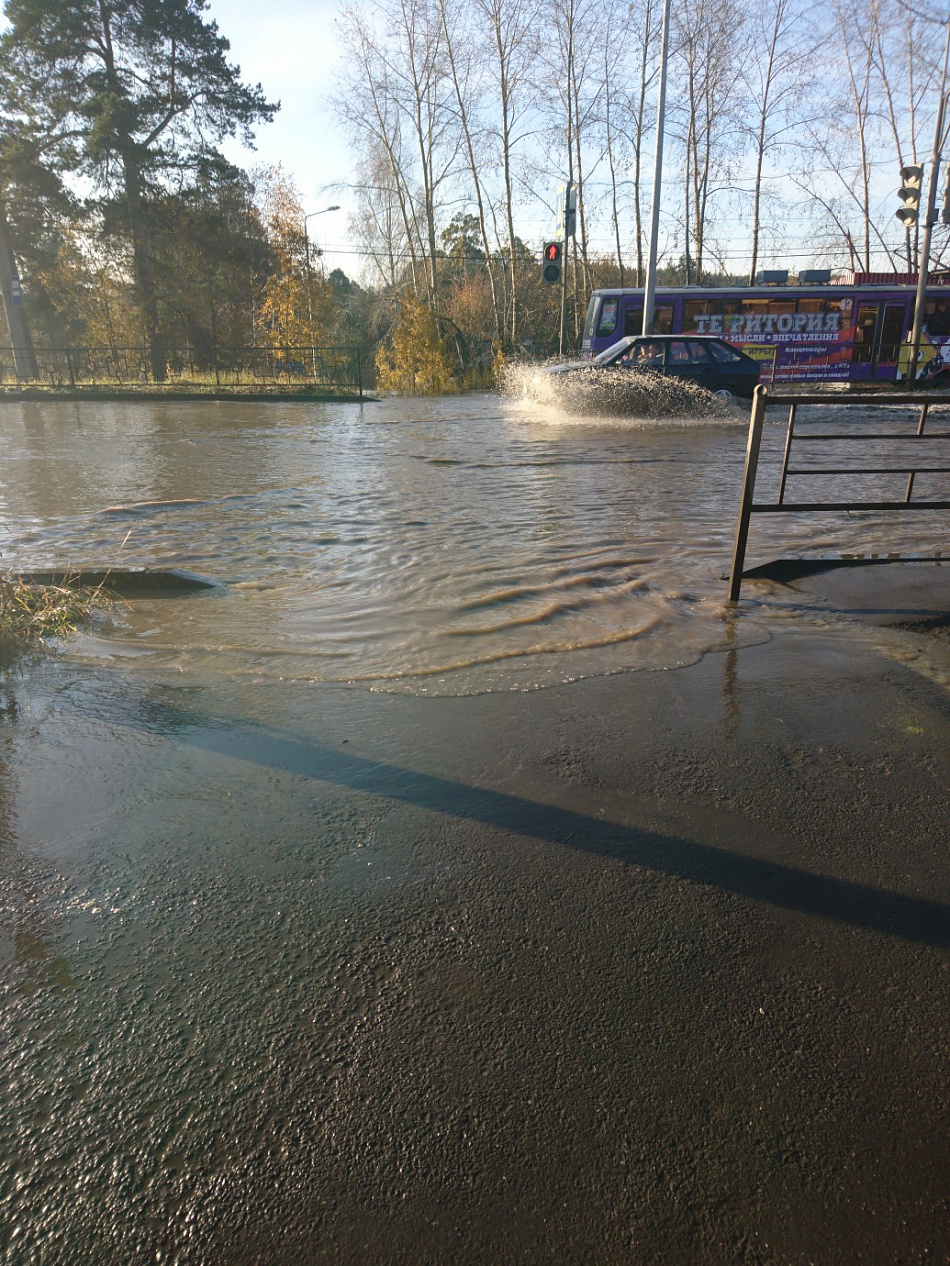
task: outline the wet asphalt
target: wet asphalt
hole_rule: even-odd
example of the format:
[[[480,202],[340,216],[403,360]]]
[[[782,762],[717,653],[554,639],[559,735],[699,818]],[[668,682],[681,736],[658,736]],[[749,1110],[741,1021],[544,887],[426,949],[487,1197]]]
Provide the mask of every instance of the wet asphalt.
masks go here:
[[[950,1260],[950,831],[950,698],[938,684],[839,636],[791,627],[765,644],[712,655],[681,671],[621,674],[532,692],[430,700],[330,687],[266,686],[255,709],[222,696],[51,659],[7,683],[0,722],[0,973],[4,1094],[0,1111],[0,1260],[6,1263],[733,1263],[933,1262]]]

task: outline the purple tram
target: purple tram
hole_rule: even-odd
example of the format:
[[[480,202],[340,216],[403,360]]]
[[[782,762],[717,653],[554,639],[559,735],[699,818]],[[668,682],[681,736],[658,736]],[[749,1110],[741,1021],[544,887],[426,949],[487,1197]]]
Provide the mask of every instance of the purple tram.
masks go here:
[[[851,283],[665,288],[656,291],[654,333],[715,334],[760,362],[762,383],[880,383],[906,380],[917,278],[907,274],[857,274]],[[583,357],[591,358],[624,336],[642,332],[643,289],[595,289],[590,298],[583,334]],[[950,283],[931,277],[927,291],[917,380],[950,382]]]

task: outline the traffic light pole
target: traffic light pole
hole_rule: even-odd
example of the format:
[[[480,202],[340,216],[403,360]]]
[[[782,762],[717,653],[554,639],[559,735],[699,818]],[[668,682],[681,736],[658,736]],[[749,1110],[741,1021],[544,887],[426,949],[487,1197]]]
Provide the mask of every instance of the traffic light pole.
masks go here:
[[[572,182],[568,180],[564,187],[563,228],[560,323],[559,332],[559,355],[563,357],[565,345],[566,311],[567,279],[568,246],[570,227]]]
[[[943,69],[934,135],[926,211],[918,264],[918,279],[911,336],[911,352],[908,376],[911,383],[916,382],[922,332],[932,232],[936,219],[936,201],[946,108],[948,63],[950,59],[950,20],[948,20]]]
[[[646,336],[653,335],[660,207],[665,115],[665,108],[671,0],[664,0],[662,23],[661,59],[658,90],[656,151],[655,155],[651,221],[647,271],[645,280],[642,334]]]

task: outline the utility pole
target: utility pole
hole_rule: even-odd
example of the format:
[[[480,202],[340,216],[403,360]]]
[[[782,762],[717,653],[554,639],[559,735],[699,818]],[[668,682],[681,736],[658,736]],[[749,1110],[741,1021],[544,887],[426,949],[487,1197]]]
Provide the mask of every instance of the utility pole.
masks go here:
[[[653,334],[660,207],[664,134],[671,0],[664,0],[662,23],[662,38],[657,110],[657,132],[653,187],[653,194],[648,262],[644,288],[643,335],[648,336]]]
[[[950,58],[950,15],[945,21],[947,31],[943,67],[931,158],[930,178],[918,267],[918,280],[911,337],[911,353],[908,374],[909,379],[912,384],[916,381],[925,305],[932,231],[936,220],[936,207],[937,187],[944,136],[944,124],[946,109],[948,62]]]
[[[568,248],[569,238],[573,232],[572,217],[573,213],[572,204],[572,183],[569,179],[564,187],[562,210],[563,227],[562,248],[561,295],[559,335],[559,355],[564,356],[566,317],[567,277]]]

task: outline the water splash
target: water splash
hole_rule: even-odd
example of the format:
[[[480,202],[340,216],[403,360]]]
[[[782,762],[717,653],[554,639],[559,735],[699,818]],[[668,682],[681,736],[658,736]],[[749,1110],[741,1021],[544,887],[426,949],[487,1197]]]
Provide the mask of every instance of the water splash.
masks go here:
[[[583,366],[566,373],[546,373],[546,369],[559,363],[554,360],[545,362],[513,363],[505,366],[499,381],[499,390],[503,396],[516,400],[526,400],[566,415],[583,416],[608,416],[656,420],[693,419],[705,422],[720,420],[736,421],[737,413],[735,407],[694,383],[656,373]]]

